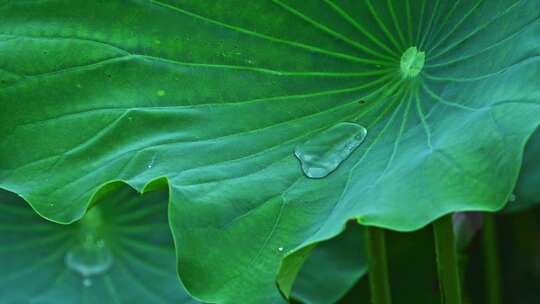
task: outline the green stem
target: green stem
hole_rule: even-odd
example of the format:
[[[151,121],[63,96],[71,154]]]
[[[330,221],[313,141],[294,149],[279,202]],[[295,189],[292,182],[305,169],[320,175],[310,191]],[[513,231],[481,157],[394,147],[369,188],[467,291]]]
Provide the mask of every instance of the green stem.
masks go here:
[[[368,238],[367,236],[368,243],[369,275],[370,288],[372,304],[391,304],[391,299],[388,275],[388,271],[384,230],[376,227],[368,227]]]
[[[439,280],[441,291],[441,303],[446,304],[462,304],[460,279],[458,262],[453,227],[452,216],[451,214],[443,217],[433,222],[433,227],[435,239]]]
[[[501,293],[499,261],[498,257],[496,236],[495,215],[490,213],[485,213],[484,219],[483,236],[484,262],[485,270],[486,295],[487,303],[490,304],[501,304]]]

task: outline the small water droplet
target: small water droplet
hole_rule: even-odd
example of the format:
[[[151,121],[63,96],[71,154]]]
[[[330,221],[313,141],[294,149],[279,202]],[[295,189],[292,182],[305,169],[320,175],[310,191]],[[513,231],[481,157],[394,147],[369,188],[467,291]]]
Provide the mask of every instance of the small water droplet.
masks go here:
[[[508,199],[508,202],[515,202],[517,200],[517,196],[513,193],[511,194],[510,195]]]
[[[151,169],[152,168],[154,164],[156,159],[156,155],[154,155],[151,160],[150,162],[147,166],[148,169]]]
[[[294,153],[296,157],[300,160],[302,169],[305,175],[310,178],[322,178],[328,175],[332,172],[345,160],[351,155],[354,151],[365,139],[367,135],[367,129],[357,123],[343,122],[337,124],[330,128],[316,135],[302,144],[296,147]]]
[[[157,93],[157,95],[161,97],[166,95],[166,92],[163,90],[158,90]]]
[[[279,247],[278,250],[279,252],[283,252],[284,250],[284,248],[283,247]]]
[[[83,285],[84,287],[88,287],[92,286],[92,280],[88,278],[85,278],[83,281]]]

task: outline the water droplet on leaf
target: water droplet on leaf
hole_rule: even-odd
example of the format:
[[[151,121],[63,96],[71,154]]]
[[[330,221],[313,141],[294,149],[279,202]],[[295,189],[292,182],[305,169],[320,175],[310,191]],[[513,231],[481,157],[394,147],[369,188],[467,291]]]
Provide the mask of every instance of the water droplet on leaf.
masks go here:
[[[157,93],[157,95],[161,97],[166,95],[166,92],[163,90],[158,90]]]
[[[148,169],[151,169],[152,168],[154,164],[156,159],[156,155],[154,155],[151,160],[150,162],[147,166]]]
[[[279,247],[278,250],[279,252],[283,252],[284,250],[284,248],[283,247]]]
[[[328,175],[332,172],[345,160],[351,155],[354,151],[365,139],[367,135],[367,129],[357,123],[343,122],[337,124],[330,128],[316,135],[302,144],[296,147],[294,153],[296,157],[300,160],[302,169],[305,175],[310,178],[322,178]]]
[[[513,193],[511,194],[510,195],[508,199],[508,202],[515,202],[517,200],[517,196]]]

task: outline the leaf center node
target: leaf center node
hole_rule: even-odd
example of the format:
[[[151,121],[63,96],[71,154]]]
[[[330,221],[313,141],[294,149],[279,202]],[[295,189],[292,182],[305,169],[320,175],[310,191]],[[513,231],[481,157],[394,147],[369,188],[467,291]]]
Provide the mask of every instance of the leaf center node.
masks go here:
[[[401,72],[403,78],[412,78],[417,76],[422,70],[424,66],[425,60],[425,52],[420,51],[415,47],[409,47],[403,54],[401,58],[400,64]]]

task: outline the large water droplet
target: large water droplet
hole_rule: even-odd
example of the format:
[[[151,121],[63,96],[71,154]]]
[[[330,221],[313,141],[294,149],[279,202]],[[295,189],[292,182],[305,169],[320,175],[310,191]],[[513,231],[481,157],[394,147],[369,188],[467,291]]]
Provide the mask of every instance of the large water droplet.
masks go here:
[[[94,206],[84,217],[79,224],[79,238],[76,244],[65,254],[65,263],[68,268],[80,274],[85,278],[101,274],[110,269],[113,263],[113,255],[106,241],[100,237],[102,222],[102,218],[98,208]]]
[[[337,124],[330,128],[318,134],[304,143],[296,147],[294,153],[296,157],[300,160],[302,169],[306,176],[310,178],[322,178],[328,175],[332,172],[345,160],[349,157],[352,153],[365,139],[367,135],[367,130],[363,126],[353,123],[347,122],[343,122]]]

